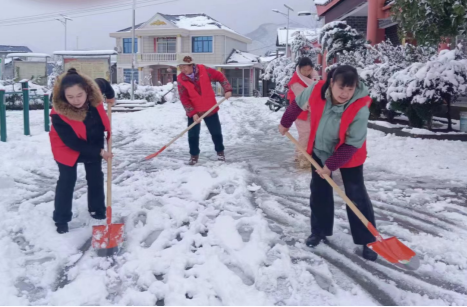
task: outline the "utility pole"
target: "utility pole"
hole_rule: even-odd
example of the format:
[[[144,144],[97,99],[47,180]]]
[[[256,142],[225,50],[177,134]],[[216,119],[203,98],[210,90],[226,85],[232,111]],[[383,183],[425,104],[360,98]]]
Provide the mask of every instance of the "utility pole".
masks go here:
[[[67,22],[68,20],[72,21],[72,19],[62,14],[61,15],[63,19],[64,20],[60,19],[55,19],[60,22],[64,25],[65,29],[65,42],[64,47],[65,45],[65,52],[67,49]]]
[[[286,40],[286,48],[285,52],[286,52],[285,56],[288,57],[289,57],[288,49],[289,45],[289,35],[290,15],[290,11],[294,11],[292,8],[285,4],[283,5],[288,9],[287,14],[283,13],[276,9],[271,10],[273,11],[273,12],[281,14],[287,17],[287,23]]]
[[[132,17],[132,62],[131,81],[131,86],[132,84],[131,91],[131,100],[134,100],[134,90],[135,92],[134,83],[134,72],[136,64],[135,44],[135,20],[136,4],[136,0],[133,0]]]

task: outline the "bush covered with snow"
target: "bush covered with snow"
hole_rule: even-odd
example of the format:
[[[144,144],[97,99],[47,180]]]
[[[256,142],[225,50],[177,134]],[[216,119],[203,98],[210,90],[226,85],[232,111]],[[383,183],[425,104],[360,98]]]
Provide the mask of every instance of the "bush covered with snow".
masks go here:
[[[168,83],[167,85],[161,86],[149,86],[137,85],[135,89],[135,100],[145,100],[148,102],[153,102],[159,104],[167,102],[173,102],[179,99],[178,96],[177,83]],[[131,99],[131,84],[125,83],[121,83],[112,85],[114,89],[116,96],[117,100],[127,100]]]
[[[408,67],[397,72],[390,78],[387,93],[391,108],[404,112],[410,118],[412,126],[421,128],[423,124],[427,124],[430,129],[433,113],[445,102],[448,106],[448,113],[451,104],[456,100],[458,96],[467,93],[467,60],[459,48],[454,50],[444,50],[435,58],[425,63],[414,63]],[[448,114],[449,126],[448,130],[451,130],[450,118]]]
[[[16,82],[12,80],[0,80],[0,89],[4,89],[5,91],[10,93],[14,92],[14,94],[7,94],[5,97],[5,104],[7,110],[23,110],[23,101],[22,88],[21,83]],[[44,108],[44,103],[43,99],[44,94],[51,94],[51,91],[46,87],[38,85],[30,81],[29,84],[30,91],[29,110],[38,110]]]
[[[276,83],[276,89],[280,91],[284,91],[286,86],[295,72],[296,63],[289,58],[284,57],[280,57],[268,63],[270,64],[265,68],[265,73],[261,76],[263,80],[268,80],[272,81]]]
[[[327,52],[326,57],[326,63],[329,63],[337,57],[337,55],[341,54],[345,51],[354,51],[362,48],[365,43],[363,36],[355,29],[350,26],[344,21],[335,21],[327,24],[322,28],[319,37],[319,41],[322,47],[322,53]]]

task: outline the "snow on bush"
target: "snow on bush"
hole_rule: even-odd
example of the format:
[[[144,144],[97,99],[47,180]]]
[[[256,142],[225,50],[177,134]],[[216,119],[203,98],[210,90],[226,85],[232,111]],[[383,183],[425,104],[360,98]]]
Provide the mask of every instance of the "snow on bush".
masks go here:
[[[0,89],[4,89],[8,94],[5,95],[5,104],[7,110],[23,110],[23,102],[22,87],[21,83],[10,80],[0,80]],[[44,94],[51,94],[51,90],[46,87],[39,85],[29,81],[30,94],[29,107],[30,110],[38,110],[44,108],[44,103],[43,99]]]
[[[430,125],[433,113],[442,103],[447,103],[449,108],[451,103],[455,102],[458,96],[467,93],[467,60],[459,48],[454,50],[443,50],[438,57],[431,60],[425,63],[413,63],[408,67],[397,72],[389,79],[388,83],[387,96],[391,104],[391,108],[402,111],[410,118],[414,115],[418,115],[422,121],[412,122],[412,125],[420,127],[424,124]]]
[[[134,98],[137,100],[145,100],[148,102],[152,102],[160,104],[167,102],[174,102],[179,99],[178,97],[177,82],[173,83],[169,83],[163,86],[150,86],[136,85]],[[112,84],[116,95],[117,100],[127,100],[131,99],[131,84],[125,83],[118,84]]]
[[[285,87],[288,83],[293,75],[295,71],[296,64],[291,59],[284,57],[280,57],[270,62],[268,66],[266,67],[265,72],[262,76],[262,80],[268,80],[272,81],[276,83],[276,89],[280,91],[285,91]]]
[[[327,50],[326,58],[326,62],[329,63],[336,58],[337,55],[342,53],[345,51],[354,51],[361,48],[365,43],[362,35],[355,29],[350,26],[344,21],[335,21],[327,24],[322,28],[319,37],[319,41],[322,47],[322,54]]]
[[[280,91],[285,91],[285,87],[289,82],[295,72],[297,63],[286,57],[279,57],[269,63],[265,69],[265,73],[260,77],[264,80],[270,80],[276,83],[276,89]],[[301,57],[309,57],[315,65],[315,69],[320,69],[316,62],[318,54],[320,54],[320,50],[314,47],[311,41],[306,36],[299,32],[294,35],[294,38],[291,44],[291,49],[294,54],[298,62]]]

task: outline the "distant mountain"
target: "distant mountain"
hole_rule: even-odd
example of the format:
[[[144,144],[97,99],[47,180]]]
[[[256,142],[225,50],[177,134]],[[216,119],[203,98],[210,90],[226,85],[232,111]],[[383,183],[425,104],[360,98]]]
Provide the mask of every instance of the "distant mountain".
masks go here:
[[[275,51],[276,49],[277,29],[280,27],[286,27],[288,24],[281,24],[267,23],[260,26],[255,30],[245,35],[254,41],[249,45],[247,51],[259,55],[264,55],[268,51]],[[303,28],[302,25],[291,22],[290,25],[291,28]]]

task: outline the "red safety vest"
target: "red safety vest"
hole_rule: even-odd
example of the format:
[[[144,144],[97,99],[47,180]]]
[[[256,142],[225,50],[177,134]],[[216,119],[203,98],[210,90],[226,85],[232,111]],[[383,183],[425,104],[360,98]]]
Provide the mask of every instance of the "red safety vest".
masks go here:
[[[320,80],[315,86],[309,99],[309,103],[311,115],[311,130],[307,151],[311,156],[314,146],[316,135],[324,109],[325,108],[326,100],[321,98],[321,90],[325,82]],[[337,150],[345,142],[347,130],[357,114],[363,107],[370,107],[372,101],[370,97],[366,96],[355,101],[346,108],[342,115],[339,131],[339,142],[335,149]],[[367,156],[366,140],[363,145],[352,157],[342,168],[350,168],[362,165],[365,161]]]
[[[196,112],[205,112],[212,108],[217,102],[214,91],[212,87],[210,78],[204,65],[197,65],[199,76],[199,81],[201,89],[201,96],[195,88],[195,84],[189,80],[186,80],[186,78],[182,78],[182,74],[179,74],[177,78],[178,82],[184,86],[187,90],[191,101]],[[210,113],[212,114],[218,113],[219,108],[217,108]]]
[[[72,149],[65,145],[52,125],[51,130],[49,134],[52,150],[53,155],[55,160],[60,163],[69,166],[74,166],[76,163],[80,154],[79,152]],[[61,119],[71,126],[76,135],[81,139],[87,141],[87,136],[86,127],[83,121],[72,120],[67,117],[56,112],[53,108],[49,116],[51,116],[55,114],[59,115]],[[110,122],[102,103],[97,106],[97,109],[105,129],[108,133],[107,136],[107,140],[110,136]]]
[[[300,78],[297,73],[298,72],[295,72],[292,77],[288,84],[289,91],[288,92],[288,97],[287,97],[290,103],[292,103],[292,102],[296,97],[294,93],[291,89],[291,85],[295,84],[293,83],[298,83],[304,87],[308,87],[308,85],[302,80]],[[298,117],[298,119],[307,121],[308,117],[309,111],[303,111]]]

